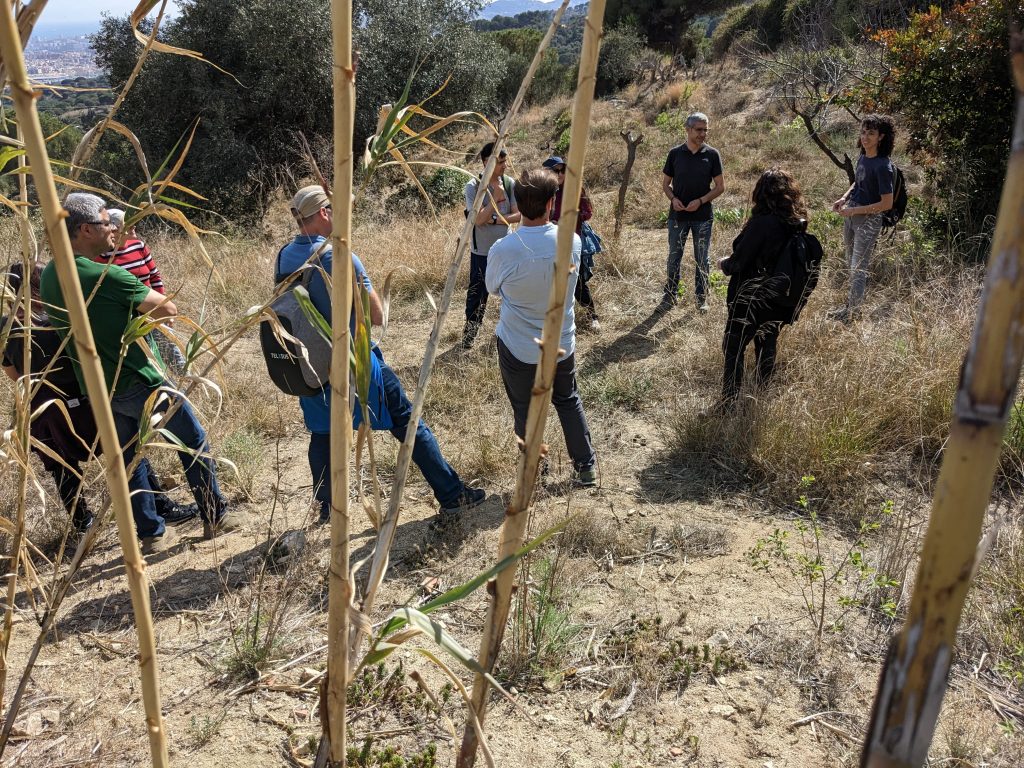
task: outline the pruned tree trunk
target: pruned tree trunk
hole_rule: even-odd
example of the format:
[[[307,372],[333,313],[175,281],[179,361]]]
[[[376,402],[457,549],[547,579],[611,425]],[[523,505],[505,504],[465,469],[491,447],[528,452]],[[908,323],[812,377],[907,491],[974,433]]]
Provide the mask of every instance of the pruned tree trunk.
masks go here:
[[[615,215],[614,237],[617,241],[620,233],[625,206],[625,202],[633,166],[635,162],[637,147],[643,140],[643,134],[634,135],[632,130],[624,130],[619,132],[627,146],[627,158],[618,192],[618,200]]]
[[[517,551],[523,543],[542,450],[547,413],[557,364],[575,230],[579,213],[578,203],[582,189],[583,169],[591,118],[596,69],[599,52],[605,6],[605,0],[591,0],[586,21],[572,116],[570,143],[563,194],[563,209],[558,224],[555,268],[541,340],[541,358],[536,370],[535,380],[526,423],[525,442],[518,464],[516,485],[507,508],[501,534],[498,561]],[[508,620],[516,570],[506,567],[489,586],[489,602],[478,660],[483,670],[493,672]],[[479,741],[473,717],[482,725],[486,716],[489,684],[481,674],[476,674],[472,693],[472,710],[467,721],[457,763],[458,768],[472,768],[475,762]]]
[[[1017,94],[1017,115],[1009,164],[1002,195],[984,289],[970,347],[962,369],[951,428],[936,489],[927,532],[906,623],[892,643],[881,675],[860,765],[866,768],[917,768],[925,763],[940,710],[955,649],[956,634],[975,564],[977,543],[982,527],[1001,450],[1004,431],[1015,398],[1024,352],[1024,203],[1024,36],[1015,32],[1011,44],[1013,70]]]

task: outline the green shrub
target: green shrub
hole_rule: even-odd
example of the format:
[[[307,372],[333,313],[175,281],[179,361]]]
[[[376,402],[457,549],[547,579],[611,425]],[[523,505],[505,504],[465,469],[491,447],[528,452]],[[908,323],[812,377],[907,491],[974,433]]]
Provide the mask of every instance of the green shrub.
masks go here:
[[[786,0],[759,0],[749,5],[736,7],[729,11],[715,29],[711,42],[711,51],[716,57],[723,55],[736,43],[742,39],[774,49],[782,43],[784,38],[783,17],[787,4]]]
[[[607,96],[624,88],[632,82],[635,76],[637,65],[643,52],[643,41],[635,30],[628,26],[619,26],[607,31],[602,42],[596,76],[595,97]]]
[[[466,179],[465,175],[451,168],[438,168],[422,183],[434,205],[440,208],[448,208],[463,202]]]

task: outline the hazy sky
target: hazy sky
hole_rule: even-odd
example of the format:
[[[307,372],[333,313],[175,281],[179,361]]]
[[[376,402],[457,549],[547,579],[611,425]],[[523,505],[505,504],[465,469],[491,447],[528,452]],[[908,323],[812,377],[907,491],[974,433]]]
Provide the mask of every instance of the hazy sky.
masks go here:
[[[49,0],[40,18],[41,23],[81,22],[88,21],[98,21],[102,12],[107,11],[117,15],[129,13],[138,5],[138,0]],[[169,4],[168,9],[172,10],[173,0]]]

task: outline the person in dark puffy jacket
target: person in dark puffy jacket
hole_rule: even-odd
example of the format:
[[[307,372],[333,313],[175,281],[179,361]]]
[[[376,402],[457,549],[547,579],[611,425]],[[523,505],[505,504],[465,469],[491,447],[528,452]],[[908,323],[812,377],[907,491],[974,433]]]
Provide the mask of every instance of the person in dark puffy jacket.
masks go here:
[[[717,408],[727,411],[734,405],[742,385],[745,350],[752,340],[755,348],[758,384],[765,385],[774,373],[778,337],[783,325],[793,322],[799,309],[777,302],[779,288],[771,278],[775,265],[792,234],[806,228],[807,211],[799,185],[789,173],[776,167],[765,171],[757,181],[752,194],[753,209],[750,217],[733,243],[731,256],[721,260],[720,267],[730,278],[727,295],[728,315],[723,342],[725,361],[722,396]]]

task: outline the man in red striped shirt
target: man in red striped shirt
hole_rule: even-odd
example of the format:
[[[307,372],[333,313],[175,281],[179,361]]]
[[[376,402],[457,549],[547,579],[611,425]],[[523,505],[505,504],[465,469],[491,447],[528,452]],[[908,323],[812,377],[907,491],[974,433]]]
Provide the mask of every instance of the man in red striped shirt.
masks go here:
[[[140,239],[136,235],[135,226],[126,231],[126,239],[121,249],[95,258],[96,262],[110,262],[127,270],[140,280],[143,284],[161,294],[166,294],[161,275],[152,257],[149,247]],[[118,209],[108,209],[111,220],[118,231],[124,228],[125,211]]]

